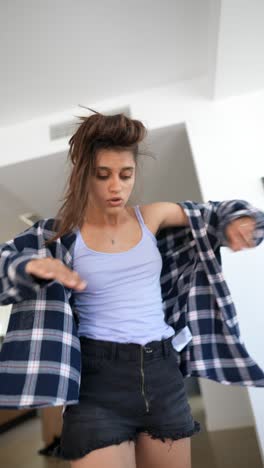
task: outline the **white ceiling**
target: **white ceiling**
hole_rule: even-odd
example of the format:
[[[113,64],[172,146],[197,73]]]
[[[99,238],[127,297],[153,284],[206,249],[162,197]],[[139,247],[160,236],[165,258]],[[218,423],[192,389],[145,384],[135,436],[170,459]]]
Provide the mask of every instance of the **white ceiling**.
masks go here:
[[[179,80],[187,79],[206,74],[208,63],[208,29],[210,0],[102,0],[96,2],[92,0],[46,0],[42,2],[34,0],[14,0],[0,2],[0,23],[1,93],[0,126],[5,126],[75,107],[80,103],[90,107],[97,100],[121,95]]]

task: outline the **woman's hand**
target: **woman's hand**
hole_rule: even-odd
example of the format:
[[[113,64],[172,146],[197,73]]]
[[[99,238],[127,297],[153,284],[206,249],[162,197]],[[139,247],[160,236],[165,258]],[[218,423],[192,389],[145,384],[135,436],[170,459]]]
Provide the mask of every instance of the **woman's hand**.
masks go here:
[[[250,248],[255,247],[255,244],[253,236],[256,224],[255,220],[252,217],[246,216],[237,219],[228,224],[226,228],[226,235],[229,242],[229,247],[234,251],[238,251],[246,248]]]
[[[59,281],[66,286],[74,288],[78,290],[82,290],[86,287],[86,282],[79,277],[78,273],[73,271],[64,265],[63,262],[57,259],[47,258],[41,259],[33,259],[29,261],[26,265],[25,271],[30,274],[47,280],[51,279],[55,279]]]

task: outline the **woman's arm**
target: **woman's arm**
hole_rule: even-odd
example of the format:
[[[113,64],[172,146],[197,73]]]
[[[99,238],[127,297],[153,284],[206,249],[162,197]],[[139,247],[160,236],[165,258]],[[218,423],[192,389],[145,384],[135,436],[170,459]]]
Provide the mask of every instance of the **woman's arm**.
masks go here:
[[[214,250],[222,246],[228,247],[235,251],[245,248],[254,247],[260,244],[264,238],[264,212],[244,200],[236,199],[231,200],[217,201],[209,201],[205,203],[199,203],[191,201],[185,201],[179,203],[189,218],[193,229],[199,229],[201,238],[205,227],[206,232],[212,247]],[[200,225],[197,215],[199,213],[202,219],[202,223]]]
[[[216,202],[210,201],[206,203],[184,202],[179,203],[163,202],[153,203],[159,222],[159,229],[175,226],[191,226],[190,218],[195,214],[195,210],[198,210],[205,222],[205,226],[208,234],[214,244],[226,246],[236,251],[246,248],[252,248],[261,241],[261,230],[264,237],[264,213],[243,200],[226,200],[228,201]]]
[[[236,251],[243,250],[241,249],[251,248],[255,247],[254,236],[256,225],[256,220],[251,217],[246,217],[244,216],[232,221],[226,226],[225,231],[226,236],[228,241],[228,246],[231,250]]]
[[[50,285],[53,280],[57,280],[67,287],[82,290],[87,285],[82,280],[77,272],[75,272],[69,268],[58,258],[54,258],[47,247],[44,247],[44,230],[48,228],[45,225],[45,219],[36,223],[13,239],[0,246],[0,305],[4,305],[13,304],[28,299],[33,299],[41,288]],[[59,244],[55,252],[59,252]]]
[[[189,219],[184,210],[179,204],[170,202],[157,202],[150,205],[155,209],[155,216],[158,221],[159,230],[167,227],[176,226],[189,226]]]
[[[35,278],[25,271],[27,263],[34,258],[44,258],[40,253],[40,248],[42,237],[42,227],[43,219],[19,234],[14,238],[0,245],[0,305],[4,305],[13,304],[28,299],[33,299],[40,288],[48,283],[48,281]]]

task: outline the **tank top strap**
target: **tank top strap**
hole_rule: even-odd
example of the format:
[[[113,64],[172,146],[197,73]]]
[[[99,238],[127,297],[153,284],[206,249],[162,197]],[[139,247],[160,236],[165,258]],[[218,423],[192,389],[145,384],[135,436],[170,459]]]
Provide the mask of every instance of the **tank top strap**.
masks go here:
[[[135,205],[134,208],[137,218],[142,228],[143,232],[146,232],[152,239],[156,244],[157,242],[157,240],[153,233],[152,233],[146,225],[145,223],[139,207],[139,205]]]
[[[134,209],[136,213],[137,218],[141,226],[144,228],[145,226],[144,220],[140,210],[139,205],[135,205],[137,206],[134,206]]]

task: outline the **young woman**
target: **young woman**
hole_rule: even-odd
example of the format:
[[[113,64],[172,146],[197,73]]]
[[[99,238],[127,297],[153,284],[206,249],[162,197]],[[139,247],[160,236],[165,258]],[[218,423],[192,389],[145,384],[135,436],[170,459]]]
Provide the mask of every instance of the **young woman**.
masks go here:
[[[157,244],[156,234],[162,229],[174,226],[188,227],[189,219],[182,207],[177,203],[159,202],[133,207],[129,203],[137,175],[138,146],[147,133],[141,121],[128,118],[122,114],[107,116],[97,113],[82,118],[82,122],[70,141],[70,156],[73,165],[64,202],[56,217],[53,236],[45,243],[51,248],[52,255],[35,258],[29,248],[23,266],[35,285],[56,280],[64,286],[66,292],[72,289],[81,350],[81,374],[78,404],[66,404],[64,410],[61,443],[55,454],[71,461],[71,468],[191,468],[190,436],[200,431],[199,423],[193,420],[185,391],[183,376],[177,363],[177,352],[171,343],[176,331],[164,318],[160,279],[162,260]],[[256,222],[252,216],[241,216],[226,227],[229,245],[234,251],[254,246],[253,237]],[[73,254],[73,269],[69,268],[52,245],[77,228]],[[15,258],[10,269],[10,278],[13,271]],[[20,292],[20,301],[27,298]],[[14,286],[13,297],[17,294]]]

